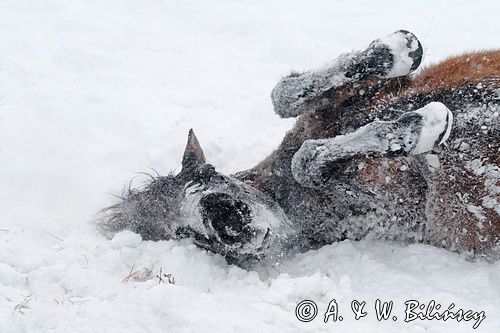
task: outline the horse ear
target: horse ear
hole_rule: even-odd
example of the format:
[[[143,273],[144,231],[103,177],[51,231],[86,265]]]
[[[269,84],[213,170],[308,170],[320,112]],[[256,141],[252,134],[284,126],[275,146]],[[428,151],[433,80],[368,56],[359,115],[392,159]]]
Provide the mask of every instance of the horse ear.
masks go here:
[[[188,136],[186,147],[183,155],[182,164],[182,172],[193,168],[199,165],[206,163],[206,160],[202,149],[197,138],[194,133],[195,132],[190,128]]]

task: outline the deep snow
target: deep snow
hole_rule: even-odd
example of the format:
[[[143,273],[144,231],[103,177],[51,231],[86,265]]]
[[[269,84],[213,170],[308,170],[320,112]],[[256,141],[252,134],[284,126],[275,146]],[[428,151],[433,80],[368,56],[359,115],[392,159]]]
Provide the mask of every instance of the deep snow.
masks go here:
[[[446,308],[452,301],[457,307],[487,312],[478,332],[500,332],[500,263],[470,262],[463,256],[427,246],[364,241],[339,243],[295,257],[266,273],[248,272],[226,264],[221,257],[206,253],[188,242],[145,242],[126,232],[111,241],[98,234],[92,222],[98,210],[114,201],[113,197],[134,175],[139,186],[143,175],[134,173],[153,168],[162,174],[179,168],[182,151],[189,127],[195,129],[209,161],[225,173],[248,168],[271,152],[294,121],[281,119],[272,112],[270,93],[277,81],[291,69],[302,70],[320,66],[343,52],[366,46],[372,40],[402,28],[416,33],[425,48],[424,65],[462,51],[500,47],[499,1],[490,1],[316,1],[69,1],[27,1],[1,0],[0,11],[0,203],[0,332],[166,332],[302,331],[471,332],[472,322],[402,321],[404,300],[438,301]],[[294,316],[295,305],[304,298],[317,301],[321,314],[312,323],[300,323]],[[374,299],[394,300],[399,321],[377,322],[372,311]],[[342,322],[323,324],[321,313],[332,298],[338,301],[346,319]],[[351,299],[367,300],[369,315],[356,322],[349,311]],[[175,284],[157,283],[160,267],[175,277]],[[140,281],[121,282],[134,267]]]

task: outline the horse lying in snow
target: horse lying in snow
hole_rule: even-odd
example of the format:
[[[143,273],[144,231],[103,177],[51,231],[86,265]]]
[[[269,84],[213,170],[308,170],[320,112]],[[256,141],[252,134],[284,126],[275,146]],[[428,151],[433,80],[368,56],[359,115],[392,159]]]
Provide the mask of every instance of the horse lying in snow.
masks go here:
[[[288,132],[279,147],[268,157],[251,169],[228,176],[220,174],[207,162],[195,134],[190,130],[179,175],[157,176],[144,189],[127,191],[120,202],[107,209],[101,227],[112,232],[128,228],[148,240],[192,238],[198,246],[222,255],[230,262],[245,266],[257,261],[275,261],[286,254],[313,249],[344,239],[358,240],[367,237],[425,243],[454,250],[490,255],[500,243],[500,198],[499,139],[500,51],[485,51],[461,55],[425,69],[413,76],[408,75],[420,65],[422,54],[421,44],[412,33],[402,30],[372,42],[366,50],[342,55],[328,65],[316,70],[292,74],[282,79],[271,93],[275,112],[282,117],[298,117],[294,128]]]

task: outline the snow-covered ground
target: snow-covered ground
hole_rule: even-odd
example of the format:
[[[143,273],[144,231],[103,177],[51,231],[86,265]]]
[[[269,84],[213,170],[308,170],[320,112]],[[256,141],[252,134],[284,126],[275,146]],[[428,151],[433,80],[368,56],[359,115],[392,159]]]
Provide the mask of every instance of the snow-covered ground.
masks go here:
[[[134,175],[138,186],[143,176],[136,173],[153,168],[163,174],[178,169],[188,129],[194,127],[210,162],[223,172],[232,172],[250,167],[273,149],[293,122],[274,116],[269,94],[276,81],[291,69],[306,69],[321,65],[342,52],[362,47],[373,39],[401,28],[413,31],[424,44],[427,64],[466,50],[500,47],[500,1],[487,1],[254,1],[132,1],[36,1],[0,0],[0,326],[0,332],[289,332],[293,331],[394,332],[471,332],[473,322],[435,321],[403,322],[405,300],[431,301],[487,313],[478,332],[500,332],[500,263],[471,262],[459,255],[423,245],[405,245],[372,241],[344,242],[301,255],[266,273],[258,273],[227,265],[223,259],[185,242],[142,242],[134,234],[123,233],[111,241],[98,234],[92,222],[99,209],[109,204]],[[296,304],[303,299],[315,300],[321,312],[311,323],[298,322],[294,313]],[[377,321],[372,307],[376,298],[393,302],[398,321]],[[324,324],[322,318],[328,302],[335,297],[345,321]],[[356,322],[349,307],[352,299],[366,300],[368,316]],[[175,284],[159,283],[155,277],[161,268],[175,277]],[[126,276],[138,270],[138,281]]]

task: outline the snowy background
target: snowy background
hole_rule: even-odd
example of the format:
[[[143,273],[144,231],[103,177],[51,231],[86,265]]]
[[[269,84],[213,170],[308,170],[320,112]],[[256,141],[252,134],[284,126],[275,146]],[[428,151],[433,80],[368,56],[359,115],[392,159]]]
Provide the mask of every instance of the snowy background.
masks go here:
[[[500,332],[500,263],[470,262],[463,256],[427,246],[374,242],[343,242],[301,255],[281,265],[265,276],[227,265],[220,256],[209,254],[186,242],[143,242],[127,232],[110,241],[99,234],[92,223],[98,210],[114,202],[113,196],[135,175],[138,186],[144,177],[135,173],[153,168],[162,174],[178,169],[188,129],[193,126],[210,162],[226,173],[250,167],[271,152],[294,121],[279,119],[272,111],[270,91],[279,78],[291,69],[308,69],[333,59],[339,53],[363,47],[375,38],[402,28],[415,32],[425,46],[426,65],[462,51],[500,47],[500,1],[306,1],[114,1],[34,1],[0,0],[0,332],[236,332],[335,331],[358,332],[471,332],[473,322],[403,321],[404,300],[439,301],[445,308],[452,302],[462,309],[485,310],[487,317],[477,332]],[[312,323],[301,323],[294,316],[295,305],[302,299],[316,300],[321,312]],[[374,299],[393,300],[398,322],[377,322],[372,307]],[[332,297],[338,300],[344,322],[323,324],[321,314]],[[368,317],[355,322],[349,308],[351,299],[367,300]],[[161,269],[174,275],[176,284],[157,283],[154,277]],[[144,273],[140,281],[121,282],[131,270]]]

